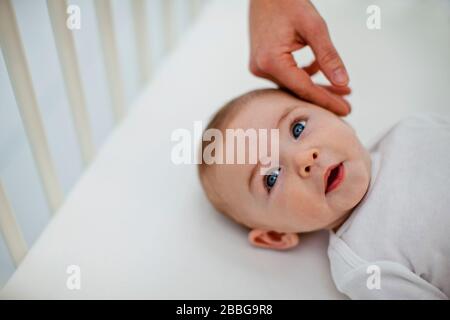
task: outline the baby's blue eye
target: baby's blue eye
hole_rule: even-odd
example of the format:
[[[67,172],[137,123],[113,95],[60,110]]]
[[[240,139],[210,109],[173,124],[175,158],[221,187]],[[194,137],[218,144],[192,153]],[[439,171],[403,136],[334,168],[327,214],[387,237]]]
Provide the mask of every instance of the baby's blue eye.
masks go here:
[[[280,168],[278,168],[278,169],[269,174],[265,176],[265,183],[266,187],[270,192],[270,189],[274,186],[276,182],[280,172]]]
[[[306,126],[306,121],[302,121],[304,120],[296,122],[292,128],[292,133],[294,138],[297,139],[301,134],[305,128]]]

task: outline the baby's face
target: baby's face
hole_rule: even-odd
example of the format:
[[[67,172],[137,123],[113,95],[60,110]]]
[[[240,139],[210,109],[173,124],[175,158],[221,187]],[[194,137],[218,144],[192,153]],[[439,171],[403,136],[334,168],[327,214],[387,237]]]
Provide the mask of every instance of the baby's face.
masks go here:
[[[257,98],[243,107],[227,127],[235,129],[279,129],[279,167],[270,169],[265,176],[252,164],[217,165],[215,172],[216,189],[241,220],[250,221],[251,227],[286,233],[296,233],[336,227],[342,223],[351,211],[360,201],[367,190],[370,179],[370,156],[356,136],[353,129],[337,116],[326,110],[283,94],[272,94]]]

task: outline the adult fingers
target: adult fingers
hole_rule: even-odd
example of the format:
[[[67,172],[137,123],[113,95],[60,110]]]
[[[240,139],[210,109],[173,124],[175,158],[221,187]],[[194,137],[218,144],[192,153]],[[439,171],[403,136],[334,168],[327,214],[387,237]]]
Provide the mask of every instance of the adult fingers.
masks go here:
[[[343,87],[338,87],[330,85],[318,85],[321,87],[333,93],[341,96],[350,94],[351,92],[351,88],[347,86]]]
[[[317,60],[314,60],[311,64],[302,68],[309,76],[311,76],[317,73],[320,69],[320,68],[319,64]]]
[[[307,72],[302,69],[297,67],[292,55],[289,53],[283,53],[278,57],[274,57],[273,60],[269,60],[262,68],[266,73],[275,78],[277,83],[286,87],[300,97],[325,108],[339,115],[347,115],[350,111],[350,106],[348,102],[339,96],[334,94],[323,87],[314,84],[311,80]]]
[[[329,81],[336,86],[345,86],[349,83],[349,78],[344,64],[332,42],[329,35],[328,29],[323,19],[316,19],[315,22],[309,25],[301,36],[305,39],[308,44],[312,49],[322,71]]]

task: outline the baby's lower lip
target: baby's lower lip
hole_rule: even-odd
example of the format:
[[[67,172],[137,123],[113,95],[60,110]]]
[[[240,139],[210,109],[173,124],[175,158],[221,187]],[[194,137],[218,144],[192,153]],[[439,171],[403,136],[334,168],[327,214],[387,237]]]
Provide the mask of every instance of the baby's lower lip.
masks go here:
[[[326,191],[325,192],[326,194],[334,190],[339,187],[339,186],[342,182],[344,180],[345,172],[344,168],[343,163],[340,163],[336,169],[338,172],[336,177],[331,184],[326,187]]]

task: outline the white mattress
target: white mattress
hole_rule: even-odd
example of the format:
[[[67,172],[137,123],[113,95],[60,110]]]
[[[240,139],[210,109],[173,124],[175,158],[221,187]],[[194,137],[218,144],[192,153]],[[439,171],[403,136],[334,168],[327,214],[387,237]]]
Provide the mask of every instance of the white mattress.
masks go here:
[[[328,236],[325,231],[303,236],[299,247],[286,253],[256,249],[247,244],[245,231],[215,212],[207,202],[198,182],[194,165],[175,166],[170,160],[171,132],[177,128],[193,129],[193,121],[207,119],[212,112],[231,97],[250,89],[268,85],[264,81],[253,78],[247,71],[247,5],[243,0],[211,2],[199,21],[142,94],[126,120],[112,135],[70,194],[64,205],[48,226],[0,294],[1,298],[161,298],[187,299],[208,298],[253,298],[257,299],[344,298],[333,285],[326,254]],[[449,111],[449,38],[449,1],[436,1],[423,4],[419,1],[328,1],[315,2],[330,26],[333,38],[347,65],[351,77],[353,113],[349,118],[365,143],[406,114],[419,110]],[[366,29],[366,7],[377,3],[382,9],[382,29],[377,31]],[[81,269],[81,290],[67,290],[68,265],[78,265]]]

